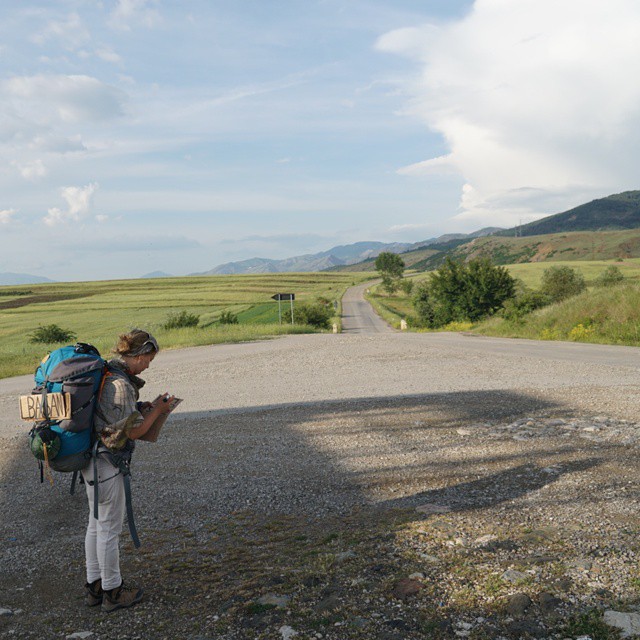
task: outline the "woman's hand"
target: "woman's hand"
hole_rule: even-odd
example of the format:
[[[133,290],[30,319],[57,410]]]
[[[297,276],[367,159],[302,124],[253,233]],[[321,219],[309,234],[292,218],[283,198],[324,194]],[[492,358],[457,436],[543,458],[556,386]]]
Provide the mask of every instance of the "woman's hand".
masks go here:
[[[170,413],[172,411],[172,407],[171,403],[175,398],[175,396],[164,393],[153,401],[152,406],[157,415],[162,415]]]

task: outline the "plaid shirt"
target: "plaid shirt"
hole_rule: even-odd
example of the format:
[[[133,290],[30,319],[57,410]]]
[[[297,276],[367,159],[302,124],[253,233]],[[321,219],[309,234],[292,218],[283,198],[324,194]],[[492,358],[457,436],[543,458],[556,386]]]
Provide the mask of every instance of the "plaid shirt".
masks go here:
[[[118,450],[123,448],[127,443],[131,430],[143,423],[143,417],[136,407],[139,396],[139,389],[144,385],[144,381],[126,372],[123,362],[117,358],[108,362],[109,372],[103,384],[94,419],[94,428],[105,446],[111,449]]]

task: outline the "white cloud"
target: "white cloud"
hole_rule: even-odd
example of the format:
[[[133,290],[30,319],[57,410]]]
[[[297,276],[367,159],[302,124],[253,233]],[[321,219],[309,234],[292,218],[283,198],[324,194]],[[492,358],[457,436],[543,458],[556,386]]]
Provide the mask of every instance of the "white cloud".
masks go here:
[[[50,208],[44,219],[45,224],[49,226],[54,226],[58,224],[70,222],[78,222],[87,216],[90,210],[92,197],[99,186],[95,183],[92,183],[84,187],[66,187],[61,189],[61,195],[67,203],[66,211],[58,208]]]
[[[28,147],[32,149],[62,154],[83,151],[87,149],[82,140],[80,135],[65,136],[53,134],[48,134],[35,137]]]
[[[81,75],[38,75],[16,77],[6,80],[2,85],[3,92],[12,102],[14,107],[24,118],[39,122],[53,119],[72,124],[103,121],[121,116],[124,111],[125,93],[92,77]]]
[[[83,24],[79,15],[75,12],[68,15],[65,20],[51,20],[44,29],[32,36],[31,40],[39,45],[43,45],[51,40],[55,41],[66,50],[74,50],[79,48],[90,41],[90,34]]]
[[[130,30],[132,25],[139,24],[148,28],[152,28],[156,26],[162,21],[159,13],[154,7],[158,4],[157,0],[118,0],[117,5],[111,16],[109,23],[111,27],[121,30]]]
[[[121,64],[122,60],[121,56],[109,48],[103,47],[96,50],[96,56],[104,61],[116,64]]]
[[[503,223],[516,224],[521,216],[549,214],[580,203],[585,195],[596,196],[638,187],[640,127],[640,41],[637,26],[640,22],[640,5],[633,0],[612,0],[606,5],[595,0],[521,0],[515,3],[504,0],[476,0],[472,12],[458,21],[438,27],[431,25],[393,31],[378,39],[378,49],[407,56],[419,65],[419,76],[400,82],[404,91],[413,97],[405,112],[423,119],[429,128],[441,134],[451,152],[399,170],[407,176],[457,172],[466,182],[461,198],[461,217],[486,224],[500,216]],[[560,208],[550,211],[539,207],[552,202]]]
[[[23,178],[30,181],[34,181],[45,176],[48,172],[42,160],[39,158],[33,161],[23,164],[16,161],[12,161],[12,165],[16,167]]]
[[[104,223],[108,221],[109,220],[109,216],[101,214],[95,216],[96,220],[96,221],[100,223]]]
[[[12,219],[18,211],[14,209],[6,209],[4,210],[0,210],[0,225],[7,225],[12,222]]]

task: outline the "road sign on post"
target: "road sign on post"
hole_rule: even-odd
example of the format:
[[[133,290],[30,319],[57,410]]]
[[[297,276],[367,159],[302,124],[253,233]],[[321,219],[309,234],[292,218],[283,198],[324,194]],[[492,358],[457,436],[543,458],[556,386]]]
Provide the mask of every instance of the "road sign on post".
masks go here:
[[[272,296],[272,300],[273,299],[278,301],[279,319],[280,325],[282,322],[281,305],[281,301],[286,300],[290,301],[291,309],[291,324],[294,325],[293,302],[295,299],[295,293],[279,293]]]

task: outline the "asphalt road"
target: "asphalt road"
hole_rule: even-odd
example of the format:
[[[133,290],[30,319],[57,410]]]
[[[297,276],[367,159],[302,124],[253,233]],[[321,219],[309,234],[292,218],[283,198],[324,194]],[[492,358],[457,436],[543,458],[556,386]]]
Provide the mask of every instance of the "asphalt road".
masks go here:
[[[342,302],[342,329],[344,333],[351,334],[363,334],[386,333],[394,331],[391,327],[374,312],[371,306],[364,298],[364,292],[373,283],[369,282],[352,288],[348,290],[343,297]]]

